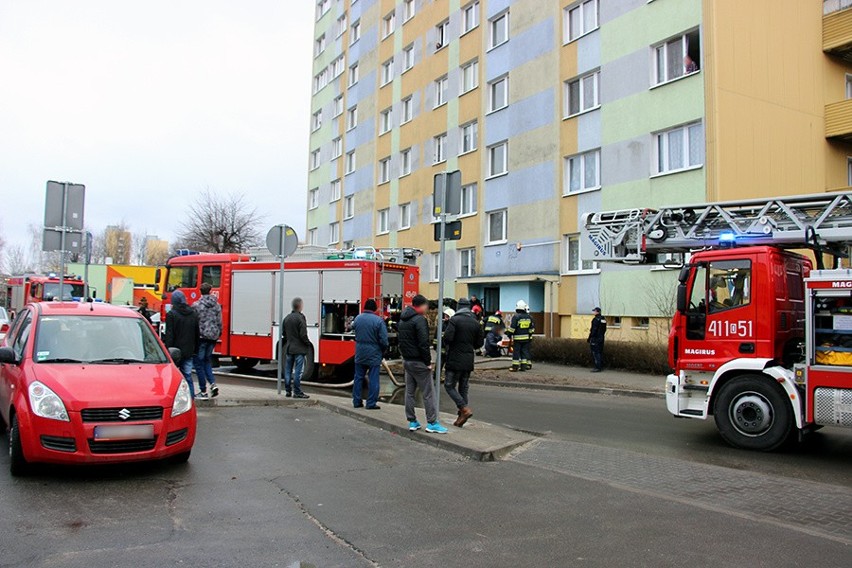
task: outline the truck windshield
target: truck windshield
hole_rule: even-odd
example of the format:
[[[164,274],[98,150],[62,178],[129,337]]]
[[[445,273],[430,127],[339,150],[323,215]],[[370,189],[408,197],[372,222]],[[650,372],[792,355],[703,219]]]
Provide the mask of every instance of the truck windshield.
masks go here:
[[[41,316],[38,324],[34,358],[37,363],[76,363],[99,364],[142,363],[159,364],[166,363],[168,359],[156,339],[150,326],[142,318],[107,316],[51,316]]]
[[[193,288],[197,286],[198,266],[174,266],[169,268],[167,286],[167,291],[170,292],[180,288]]]
[[[71,300],[75,298],[82,298],[84,295],[84,284],[70,283],[65,282],[62,287],[62,300]],[[58,282],[54,283],[49,282],[44,284],[43,300],[48,301],[59,298],[60,285]]]

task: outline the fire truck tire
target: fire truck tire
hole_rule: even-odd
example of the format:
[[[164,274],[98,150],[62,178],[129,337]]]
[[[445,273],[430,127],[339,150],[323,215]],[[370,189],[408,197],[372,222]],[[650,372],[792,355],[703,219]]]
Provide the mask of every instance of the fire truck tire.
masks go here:
[[[302,380],[313,380],[316,368],[315,359],[315,354],[313,345],[311,344],[309,351],[305,358],[305,363],[302,376]]]
[[[244,372],[253,369],[259,362],[259,360],[255,358],[245,357],[234,357],[233,361],[237,369]]]
[[[793,428],[793,413],[790,403],[781,388],[770,377],[755,375],[745,375],[735,378],[724,384],[721,390],[715,398],[714,415],[717,427],[723,439],[733,446],[750,450],[769,451],[776,449],[787,441]]]

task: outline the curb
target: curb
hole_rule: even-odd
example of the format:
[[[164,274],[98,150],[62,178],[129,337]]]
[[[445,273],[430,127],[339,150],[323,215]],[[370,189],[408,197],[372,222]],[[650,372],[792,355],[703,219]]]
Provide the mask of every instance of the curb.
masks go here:
[[[248,407],[252,406],[271,407],[278,407],[299,408],[319,406],[320,402],[315,399],[299,400],[271,398],[261,399],[238,399],[217,398],[208,400],[201,400],[195,399],[196,408],[233,407]]]
[[[471,377],[471,383],[487,386],[491,386],[537,390],[543,390],[576,392],[594,394],[625,396],[640,398],[665,398],[665,392],[638,390],[622,388],[567,385],[561,385],[538,383],[522,383],[507,381],[502,381],[484,380]]]

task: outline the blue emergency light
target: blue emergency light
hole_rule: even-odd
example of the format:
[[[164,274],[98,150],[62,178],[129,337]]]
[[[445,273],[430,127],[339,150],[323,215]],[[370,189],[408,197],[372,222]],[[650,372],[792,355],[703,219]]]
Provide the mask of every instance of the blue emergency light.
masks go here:
[[[735,232],[727,231],[720,233],[719,238],[720,243],[733,243],[736,241],[736,237]]]

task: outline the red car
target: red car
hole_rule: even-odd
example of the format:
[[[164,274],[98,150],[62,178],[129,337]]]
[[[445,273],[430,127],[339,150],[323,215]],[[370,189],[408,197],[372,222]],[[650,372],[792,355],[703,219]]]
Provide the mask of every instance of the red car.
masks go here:
[[[0,423],[8,429],[11,474],[23,475],[32,463],[86,464],[130,462],[168,458],[174,461],[187,461],[196,436],[196,413],[188,385],[173,362],[173,354],[166,350],[147,322],[135,311],[99,303],[43,302],[26,306],[17,316],[0,349]]]

